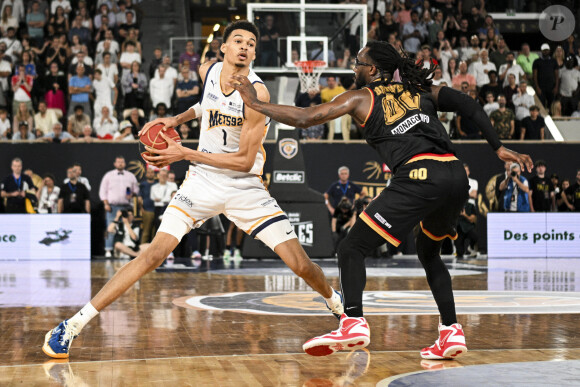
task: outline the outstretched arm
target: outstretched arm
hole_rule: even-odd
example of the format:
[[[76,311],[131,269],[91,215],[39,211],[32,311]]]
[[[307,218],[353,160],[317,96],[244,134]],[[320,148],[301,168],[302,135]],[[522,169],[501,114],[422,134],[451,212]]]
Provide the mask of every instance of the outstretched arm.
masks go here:
[[[252,83],[245,76],[232,76],[230,86],[236,89],[242,97],[246,106],[258,112],[270,117],[275,121],[296,127],[305,128],[324,123],[347,114],[353,116],[359,123],[363,123],[369,110],[371,97],[369,91],[364,90],[350,91],[342,93],[330,102],[315,106],[306,108],[302,108],[291,106],[273,104],[259,100],[257,97],[256,91]],[[363,113],[364,107],[362,106],[366,106],[366,112]]]
[[[431,86],[432,94],[438,106],[438,110],[443,111],[451,111],[458,112],[461,116],[470,118],[475,124],[500,159],[505,162],[509,161],[518,163],[524,171],[526,166],[530,173],[533,167],[533,162],[529,155],[525,154],[521,154],[506,148],[499,139],[487,115],[479,104],[467,95],[456,90],[447,87]]]

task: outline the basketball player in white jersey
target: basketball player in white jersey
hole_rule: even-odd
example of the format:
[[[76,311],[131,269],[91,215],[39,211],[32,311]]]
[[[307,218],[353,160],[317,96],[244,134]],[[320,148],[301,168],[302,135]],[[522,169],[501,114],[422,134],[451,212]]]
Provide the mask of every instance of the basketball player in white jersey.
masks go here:
[[[292,270],[326,299],[327,306],[338,318],[343,312],[340,294],[331,288],[319,266],[310,260],[301,246],[287,217],[264,187],[260,177],[266,156],[262,145],[269,126],[269,119],[253,110],[245,109],[239,93],[226,84],[232,75],[244,75],[255,83],[260,100],[269,101],[269,94],[261,79],[248,67],[255,58],[259,34],[255,25],[247,21],[238,21],[228,26],[224,33],[224,42],[221,47],[224,54],[224,63],[207,63],[200,67],[200,78],[205,81],[201,102],[178,116],[158,119],[146,124],[140,134],[146,133],[152,125],[161,123],[168,127],[176,127],[197,117],[202,117],[200,140],[198,150],[189,149],[166,138],[170,144],[165,151],[148,149],[160,155],[146,158],[151,164],[162,167],[184,159],[192,162],[185,181],[169,204],[157,233],[149,248],[120,269],[92,300],[73,317],[64,321],[46,334],[43,350],[48,356],[55,358],[68,358],[71,343],[85,325],[103,309],[114,301],[143,276],[158,267],[191,229],[200,226],[206,220],[222,212],[251,236],[259,239],[277,253]]]

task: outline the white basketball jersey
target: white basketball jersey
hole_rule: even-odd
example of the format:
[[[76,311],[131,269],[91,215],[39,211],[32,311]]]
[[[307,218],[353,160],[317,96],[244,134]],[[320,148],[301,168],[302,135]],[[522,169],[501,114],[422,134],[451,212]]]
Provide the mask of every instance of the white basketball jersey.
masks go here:
[[[219,62],[212,65],[208,70],[204,84],[201,99],[202,116],[198,151],[210,153],[233,153],[239,151],[239,143],[242,126],[245,120],[244,103],[238,91],[234,91],[227,95],[222,92],[220,84],[220,79],[223,63]],[[264,147],[260,146],[253,166],[249,173],[253,175],[261,175],[266,157]],[[224,169],[202,164],[196,164],[215,173],[223,173],[229,175],[248,175],[245,173]],[[248,77],[251,83],[263,83],[261,79],[250,69]],[[270,125],[270,120],[267,116],[264,123],[263,143]]]

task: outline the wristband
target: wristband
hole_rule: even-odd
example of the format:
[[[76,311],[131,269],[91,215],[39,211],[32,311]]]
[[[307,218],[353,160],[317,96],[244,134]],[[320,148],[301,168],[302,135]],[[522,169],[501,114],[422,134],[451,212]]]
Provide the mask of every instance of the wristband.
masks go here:
[[[193,109],[196,115],[196,118],[201,118],[202,113],[202,109],[200,104],[199,102],[197,103],[191,107],[189,108],[192,109]]]

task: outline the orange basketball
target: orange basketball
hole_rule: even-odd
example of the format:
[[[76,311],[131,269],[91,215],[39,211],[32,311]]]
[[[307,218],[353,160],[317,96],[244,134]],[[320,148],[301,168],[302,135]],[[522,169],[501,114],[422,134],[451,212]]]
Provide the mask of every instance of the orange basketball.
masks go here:
[[[156,149],[161,150],[166,149],[168,145],[165,139],[160,135],[165,124],[156,124],[149,129],[146,133],[140,136],[140,144]],[[168,128],[164,133],[168,137],[172,139],[177,143],[181,143],[181,138],[177,131],[173,128]],[[143,146],[140,146],[142,155],[147,152]]]

